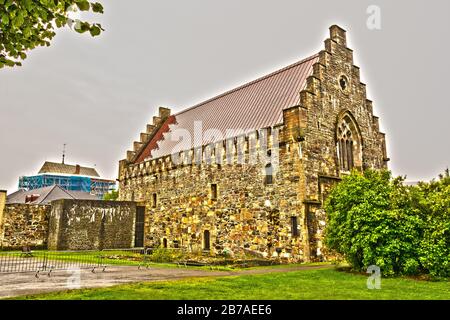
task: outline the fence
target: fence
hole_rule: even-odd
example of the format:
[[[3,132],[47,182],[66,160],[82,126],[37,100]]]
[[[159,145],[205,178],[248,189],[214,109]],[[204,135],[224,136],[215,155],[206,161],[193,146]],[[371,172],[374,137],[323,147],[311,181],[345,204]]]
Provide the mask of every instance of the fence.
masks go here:
[[[34,272],[38,278],[40,273],[46,273],[49,277],[52,271],[59,270],[67,270],[72,268],[85,269],[91,269],[92,273],[99,269],[104,271],[108,265],[137,265],[139,269],[143,266],[148,267],[149,263],[148,254],[148,250],[143,248],[135,248],[131,249],[112,249],[97,251],[29,251],[29,250],[9,252],[0,252],[0,273],[17,273]]]
[[[92,272],[99,270],[105,271],[108,266],[136,266],[140,269],[144,268],[148,269],[151,263],[158,263],[171,264],[181,267],[207,267],[211,269],[218,268],[230,264],[228,258],[212,260],[207,262],[203,262],[196,260],[191,260],[186,254],[187,250],[184,248],[167,248],[160,250],[157,248],[128,248],[126,249],[106,249],[99,251],[32,251],[28,250],[16,251],[0,251],[0,273],[17,273],[34,272],[37,278],[40,274],[45,273],[50,276],[53,271],[60,270],[66,270],[75,268],[82,269],[91,269]],[[239,263],[233,262],[234,265],[244,267],[251,266],[254,261],[250,260],[246,260]],[[272,264],[275,262],[268,260],[267,264]]]

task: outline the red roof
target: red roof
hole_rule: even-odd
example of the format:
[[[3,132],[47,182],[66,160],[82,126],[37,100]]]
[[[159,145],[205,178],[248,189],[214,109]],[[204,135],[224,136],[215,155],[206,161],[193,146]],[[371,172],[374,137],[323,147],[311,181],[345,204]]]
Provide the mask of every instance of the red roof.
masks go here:
[[[136,160],[135,163],[139,163],[152,156],[152,150],[156,148],[159,141],[160,142],[163,138],[164,140],[163,134],[169,131],[169,125],[175,123],[175,117],[173,116],[169,116],[161,126],[143,150],[139,155]]]
[[[299,92],[306,87],[306,78],[312,74],[313,64],[319,59],[317,54],[232,90],[175,114],[172,124],[165,123],[160,134],[155,135],[147,145],[145,155],[139,156],[139,162],[147,158],[157,158],[210,143],[219,141],[246,133],[280,124],[283,120],[283,110],[298,104],[300,99]],[[179,146],[179,133],[185,133],[189,135],[191,140],[188,145]],[[194,126],[195,122],[201,123],[201,128],[203,133],[210,129],[209,134],[194,135]]]

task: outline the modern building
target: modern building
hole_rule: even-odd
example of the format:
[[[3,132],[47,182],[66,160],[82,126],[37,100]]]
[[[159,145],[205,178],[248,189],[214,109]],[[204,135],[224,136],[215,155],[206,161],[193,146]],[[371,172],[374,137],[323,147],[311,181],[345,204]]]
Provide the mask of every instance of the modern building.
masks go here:
[[[84,167],[79,165],[71,165],[63,163],[45,162],[37,175],[29,176],[24,176],[19,178],[19,189],[29,191],[57,185],[66,190],[71,191],[76,191],[88,193],[95,195],[99,199],[101,199],[105,193],[115,189],[116,183],[114,180],[101,179],[95,168]]]
[[[188,249],[217,253],[226,250],[251,252],[267,257],[277,256],[299,261],[327,259],[323,236],[326,220],[323,204],[331,188],[352,170],[386,169],[388,160],[384,133],[380,132],[378,117],[373,114],[373,105],[366,95],[366,85],[360,81],[360,68],[354,65],[352,50],[347,47],[346,31],[335,25],[330,28],[330,35],[323,50],[284,68],[172,115],[170,109],[160,108],[159,113],[147,127],[119,165],[119,200],[133,200],[145,209],[143,234],[145,246],[184,247]]]

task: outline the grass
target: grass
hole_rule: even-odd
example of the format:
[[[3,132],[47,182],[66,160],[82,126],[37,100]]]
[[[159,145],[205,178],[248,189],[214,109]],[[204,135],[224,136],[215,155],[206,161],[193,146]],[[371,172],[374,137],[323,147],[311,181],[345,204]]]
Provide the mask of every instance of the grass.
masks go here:
[[[368,290],[366,284],[367,276],[348,273],[331,269],[317,269],[291,272],[209,278],[192,278],[183,280],[139,283],[122,285],[98,289],[84,289],[21,297],[17,299],[68,299],[113,300],[130,299],[134,300],[151,299],[175,299],[179,300],[192,299],[235,299],[239,300],[258,299],[394,299],[450,299],[450,282],[429,282],[403,278],[397,278],[381,279],[381,290]]]

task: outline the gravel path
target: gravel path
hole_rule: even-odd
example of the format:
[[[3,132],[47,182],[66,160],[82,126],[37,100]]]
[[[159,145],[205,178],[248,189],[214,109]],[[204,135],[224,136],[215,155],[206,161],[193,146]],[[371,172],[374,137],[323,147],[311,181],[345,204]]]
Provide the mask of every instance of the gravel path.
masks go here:
[[[103,272],[100,270],[93,274],[90,270],[83,270],[76,272],[61,271],[53,272],[49,278],[46,274],[41,274],[39,278],[36,278],[34,273],[0,274],[0,299],[17,296],[43,293],[73,289],[79,279],[80,288],[90,288],[107,287],[126,283],[150,281],[174,280],[192,277],[206,277],[229,276],[259,274],[282,272],[288,272],[315,269],[330,268],[333,266],[327,265],[320,265],[316,266],[291,266],[272,268],[262,268],[238,271],[216,271],[202,270],[190,268],[170,268],[154,267],[138,270],[137,266],[113,266],[109,267]]]

